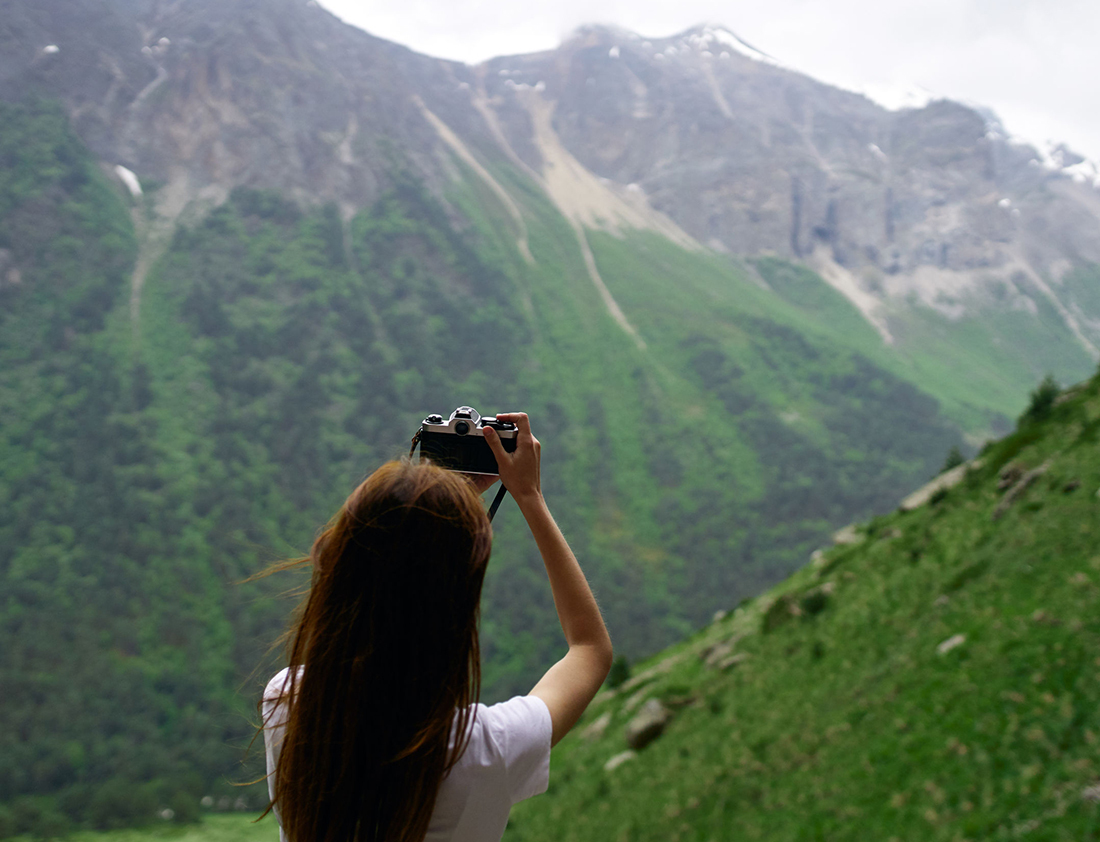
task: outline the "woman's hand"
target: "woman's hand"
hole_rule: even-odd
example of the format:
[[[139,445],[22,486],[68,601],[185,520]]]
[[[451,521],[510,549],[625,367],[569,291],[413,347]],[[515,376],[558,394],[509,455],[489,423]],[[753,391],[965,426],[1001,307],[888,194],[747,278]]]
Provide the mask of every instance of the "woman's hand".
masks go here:
[[[490,475],[480,474],[463,474],[474,487],[478,494],[480,495],[493,486],[498,481],[499,477]]]
[[[541,445],[532,433],[527,413],[501,413],[496,416],[498,420],[515,424],[518,430],[516,451],[512,454],[505,451],[497,432],[490,427],[484,428],[484,436],[497,461],[500,480],[516,500],[541,497],[540,469]]]

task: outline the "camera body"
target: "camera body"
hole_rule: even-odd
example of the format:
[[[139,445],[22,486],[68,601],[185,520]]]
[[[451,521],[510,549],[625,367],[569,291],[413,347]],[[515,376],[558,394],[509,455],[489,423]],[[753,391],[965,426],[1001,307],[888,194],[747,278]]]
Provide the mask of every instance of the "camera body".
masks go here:
[[[441,415],[433,414],[424,419],[418,434],[422,455],[442,467],[459,472],[497,476],[499,472],[497,462],[484,436],[484,428],[491,427],[495,430],[506,452],[516,452],[518,430],[514,424],[499,421],[493,416],[483,417],[471,407],[460,406],[445,420]]]

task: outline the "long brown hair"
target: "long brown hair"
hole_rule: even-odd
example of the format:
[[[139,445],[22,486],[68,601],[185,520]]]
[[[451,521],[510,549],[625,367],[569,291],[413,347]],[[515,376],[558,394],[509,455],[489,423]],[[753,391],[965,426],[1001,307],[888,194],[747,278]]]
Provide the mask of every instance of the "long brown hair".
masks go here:
[[[309,557],[299,563],[313,562],[312,582],[290,631],[288,679],[281,702],[286,715],[272,801],[289,842],[423,842],[442,779],[464,750],[480,689],[478,611],[483,579],[491,548],[491,528],[479,497],[465,478],[434,466],[403,461],[386,463],[360,485],[316,540]]]

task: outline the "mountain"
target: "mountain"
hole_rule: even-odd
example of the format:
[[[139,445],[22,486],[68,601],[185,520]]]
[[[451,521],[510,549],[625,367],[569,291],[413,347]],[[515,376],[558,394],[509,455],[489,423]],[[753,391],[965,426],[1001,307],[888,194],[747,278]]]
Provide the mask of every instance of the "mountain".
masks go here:
[[[1096,655],[1100,637],[1100,558],[1097,541],[1100,476],[1100,376],[1057,397],[1043,393],[1017,431],[943,478],[921,504],[859,524],[848,531],[850,543],[835,545],[778,587],[723,613],[692,637],[638,665],[632,678],[598,696],[580,725],[554,752],[549,793],[517,806],[507,832],[512,840],[740,838],[777,840],[948,839],[1095,839],[1100,815],[1100,772],[1095,753],[1100,734],[1100,683]]]
[[[911,365],[910,378],[945,401],[946,409],[974,432],[988,429],[987,409],[1012,414],[1022,385],[1049,370],[1071,380],[1085,375],[1097,356],[1099,306],[1095,298],[1100,196],[1079,155],[1060,148],[1044,154],[1009,137],[993,115],[945,100],[894,112],[785,68],[718,26],[704,25],[671,38],[649,40],[611,27],[586,27],[549,53],[495,59],[475,68],[428,58],[354,30],[309,2],[84,2],[62,13],[52,4],[10,4],[0,89],[22,96],[30,89],[65,100],[78,131],[98,157],[165,186],[156,201],[159,216],[173,223],[188,206],[199,216],[236,186],[274,189],[308,205],[335,201],[345,218],[378,199],[399,159],[439,197],[456,176],[455,161],[475,161],[475,177],[502,200],[519,226],[517,197],[494,179],[495,166],[516,172],[586,230],[656,230],[687,246],[743,256],[771,255],[804,263],[841,292]],[[968,384],[944,389],[960,357],[969,363]]]
[[[1029,165],[1031,152],[991,134],[987,119],[951,102],[895,113],[782,68],[713,26],[653,43],[602,27],[583,30],[552,53],[499,59],[474,68],[428,58],[350,28],[308,1],[6,0],[0,15],[0,605],[0,718],[2,831],[136,823],[168,807],[187,818],[204,796],[256,806],[259,791],[231,789],[252,700],[278,656],[269,654],[291,604],[278,596],[301,581],[242,582],[275,559],[300,553],[353,485],[382,460],[402,455],[420,418],[468,402],[486,411],[527,408],[546,449],[545,492],[597,588],[619,651],[634,659],[657,650],[790,573],[839,525],[886,510],[935,472],[948,452],[1006,428],[1043,372],[1076,379],[1089,370],[1097,270],[1087,214],[1097,192],[1066,173]],[[500,513],[482,620],[487,699],[524,690],[561,645],[540,562],[513,506]],[[912,244],[932,231],[988,251],[988,265],[939,265],[937,279],[973,279],[926,295],[927,264]],[[854,286],[843,272],[867,273],[883,190],[898,198],[887,241],[898,245],[897,271],[883,263],[881,288]],[[986,236],[982,195],[1018,182],[1019,222]],[[1011,251],[1036,278],[996,287]],[[870,141],[893,163],[870,173],[854,166]]]
[[[484,99],[500,117],[509,146],[535,171],[544,171],[558,141],[585,169],[672,220],[695,241],[720,253],[778,256],[807,264],[855,305],[888,345],[898,347],[918,370],[935,368],[935,376],[914,375],[931,392],[944,396],[944,372],[965,358],[971,368],[969,389],[951,394],[948,402],[975,403],[974,387],[991,398],[1030,365],[1084,377],[1097,354],[1096,264],[1099,259],[1100,199],[1096,184],[1071,169],[1081,156],[1046,156],[1009,138],[993,116],[950,101],[935,101],[922,108],[889,112],[860,95],[832,88],[779,65],[719,26],[702,26],[672,38],[645,40],[635,34],[602,27],[584,28],[554,53],[495,59],[484,68]]]

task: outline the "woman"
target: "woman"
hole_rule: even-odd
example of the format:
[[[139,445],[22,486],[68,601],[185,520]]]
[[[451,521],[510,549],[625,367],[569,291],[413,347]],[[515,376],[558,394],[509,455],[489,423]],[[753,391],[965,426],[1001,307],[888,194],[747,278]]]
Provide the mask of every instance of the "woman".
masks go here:
[[[605,679],[613,656],[609,637],[584,575],[543,500],[540,485],[540,447],[523,412],[497,415],[518,427],[516,452],[506,453],[492,428],[484,434],[498,461],[500,480],[516,500],[543,558],[569,652],[527,694],[490,707],[478,704],[480,673],[477,624],[482,583],[491,548],[491,528],[478,494],[491,484],[427,464],[388,462],[355,490],[312,547],[313,583],[292,630],[289,666],[269,682],[263,702],[270,802],[280,821],[282,842],[469,842],[501,839],[511,805],[547,789],[550,749],[573,727]]]

